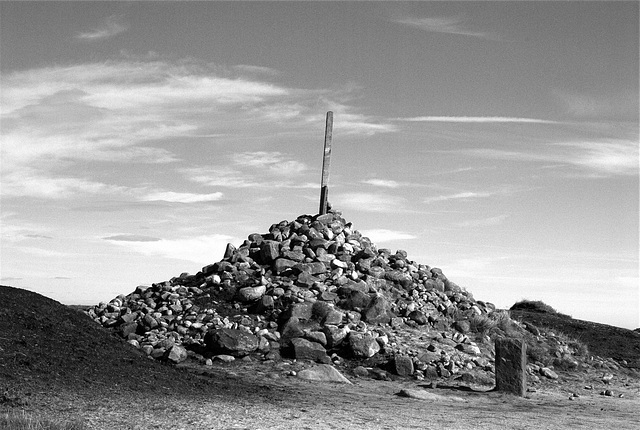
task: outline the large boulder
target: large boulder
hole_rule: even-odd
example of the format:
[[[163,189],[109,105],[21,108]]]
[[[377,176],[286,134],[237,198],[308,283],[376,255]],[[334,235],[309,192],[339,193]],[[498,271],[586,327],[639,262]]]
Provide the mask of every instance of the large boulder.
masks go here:
[[[329,363],[330,359],[327,355],[324,347],[320,343],[314,342],[301,338],[293,338],[291,342],[294,357],[299,360],[310,360],[322,363]]]
[[[228,354],[236,356],[244,356],[258,349],[258,338],[254,335],[243,330],[223,328],[207,332],[204,340],[207,351],[213,355],[224,354]]]
[[[353,384],[348,379],[332,366],[328,364],[321,364],[310,368],[308,368],[298,372],[297,376],[302,379],[313,381],[338,383]]]
[[[327,347],[334,348],[340,345],[348,335],[350,331],[348,327],[339,327],[335,325],[325,325],[323,328],[323,333],[325,334],[327,342]]]
[[[257,286],[251,286],[240,288],[238,292],[239,297],[241,301],[248,302],[255,301],[261,298],[265,294],[266,290],[266,286],[262,285]]]
[[[188,353],[187,355],[187,350],[183,347],[179,345],[174,345],[164,353],[164,359],[171,362],[176,364],[181,362],[187,359]]]
[[[380,346],[373,336],[369,334],[358,332],[349,332],[348,343],[353,356],[359,358],[370,358],[380,351]]]
[[[386,324],[390,322],[391,318],[389,314],[389,309],[390,305],[383,295],[376,295],[371,301],[369,305],[366,310],[362,313],[364,321],[370,323],[374,324],[378,323],[382,324]]]

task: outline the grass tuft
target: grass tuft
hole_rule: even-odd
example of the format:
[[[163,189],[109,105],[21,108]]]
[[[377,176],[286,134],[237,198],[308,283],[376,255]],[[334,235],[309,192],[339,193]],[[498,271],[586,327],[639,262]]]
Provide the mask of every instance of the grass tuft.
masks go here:
[[[0,414],[0,429],[15,430],[87,430],[88,428],[85,423],[79,419],[70,421],[54,420],[44,418],[28,414],[24,411]]]
[[[553,314],[557,314],[557,312],[552,306],[548,305],[541,301],[535,301],[524,299],[514,304],[509,310],[523,310],[536,312]]]

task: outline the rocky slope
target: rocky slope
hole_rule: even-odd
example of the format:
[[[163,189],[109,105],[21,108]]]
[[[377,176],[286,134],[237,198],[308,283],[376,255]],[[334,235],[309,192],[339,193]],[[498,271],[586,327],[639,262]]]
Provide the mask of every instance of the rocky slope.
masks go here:
[[[385,378],[392,374],[420,379],[461,378],[469,382],[492,383],[494,354],[492,336],[520,335],[538,347],[538,356],[530,364],[531,379],[534,383],[540,374],[555,379],[551,358],[559,359],[569,366],[585,365],[577,349],[565,342],[529,332],[491,304],[474,299],[472,294],[448,279],[440,269],[411,261],[403,250],[378,249],[335,210],[323,215],[301,215],[293,222],[284,221],[272,225],[267,234],[252,234],[237,248],[229,244],[222,260],[207,266],[194,276],[186,273],[165,282],[136,287],[135,291],[89,309],[87,313],[94,320],[118,333],[132,345],[155,359],[178,363],[190,357],[206,364],[214,360],[276,360],[286,357],[336,365],[376,377]]]

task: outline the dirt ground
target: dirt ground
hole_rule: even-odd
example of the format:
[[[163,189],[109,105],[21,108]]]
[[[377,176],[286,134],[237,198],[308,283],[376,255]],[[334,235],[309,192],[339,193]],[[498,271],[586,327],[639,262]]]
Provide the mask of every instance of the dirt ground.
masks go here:
[[[410,379],[380,380],[357,378],[347,369],[340,369],[353,385],[304,381],[293,374],[315,365],[311,362],[243,360],[206,366],[191,360],[177,366],[163,364],[149,358],[95,323],[85,315],[40,295],[23,290],[0,286],[0,413],[24,412],[44,418],[82,421],[88,429],[195,429],[490,429],[500,428],[523,429],[640,429],[640,372],[632,368],[618,368],[608,384],[603,381],[603,370],[591,368],[584,371],[560,372],[558,381],[545,380],[530,387],[536,389],[523,399],[491,391],[491,386],[446,386],[454,382],[441,380],[434,389],[429,382]],[[401,390],[409,390],[416,398],[398,396]],[[600,395],[605,390],[611,390],[612,396]]]
[[[407,380],[384,381],[350,377],[353,385],[304,381],[290,374],[293,368],[313,367],[313,363],[248,364],[232,363],[210,366],[191,366],[189,373],[204,382],[192,392],[173,392],[171,387],[158,386],[154,391],[137,391],[127,387],[88,387],[80,390],[36,395],[31,403],[20,408],[39,415],[83,420],[90,429],[393,429],[494,429],[499,428],[524,429],[576,429],[581,428],[640,429],[640,383],[635,377],[620,377],[605,386],[597,374],[565,375],[558,383],[548,383],[522,398],[491,391],[489,387],[442,386],[433,388],[423,381]],[[401,397],[397,394],[403,389],[422,398]],[[606,397],[599,393],[609,388],[615,395]],[[0,406],[0,412],[13,408],[5,408]]]

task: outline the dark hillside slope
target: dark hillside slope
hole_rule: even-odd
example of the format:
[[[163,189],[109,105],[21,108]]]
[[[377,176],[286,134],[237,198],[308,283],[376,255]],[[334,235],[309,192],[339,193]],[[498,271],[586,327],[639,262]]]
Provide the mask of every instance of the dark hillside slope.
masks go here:
[[[640,369],[640,333],[635,331],[599,323],[574,319],[566,315],[555,313],[541,312],[522,310],[510,310],[511,317],[516,320],[530,323],[542,330],[548,329],[555,330],[580,341],[588,347],[590,354],[602,357],[612,358],[626,367]]]
[[[140,352],[113,335],[90,319],[87,315],[36,293],[7,286],[0,286],[0,392],[42,392],[52,387],[71,388],[134,390],[138,391],[155,390],[162,385],[172,386],[172,390],[187,390],[200,383],[186,372],[149,359]]]

